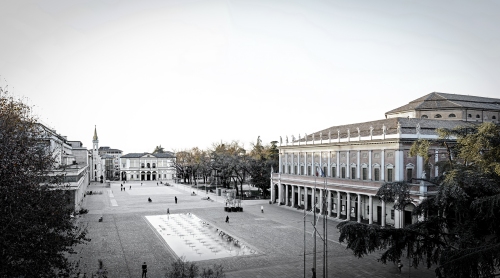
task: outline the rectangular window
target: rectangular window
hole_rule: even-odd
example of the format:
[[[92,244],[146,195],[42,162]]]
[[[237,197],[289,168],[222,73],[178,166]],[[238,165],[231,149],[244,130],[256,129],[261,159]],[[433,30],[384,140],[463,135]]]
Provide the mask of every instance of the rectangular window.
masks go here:
[[[294,166],[294,172],[292,173],[297,174],[297,166]]]
[[[368,216],[369,214],[369,206],[367,206],[366,213]]]
[[[288,174],[292,173],[291,172],[291,166],[289,164],[288,169]]]
[[[285,173],[285,165],[282,165],[282,173]]]
[[[300,175],[304,175],[304,166],[300,166]]]
[[[412,181],[413,175],[413,170],[414,169],[411,168],[407,169],[407,181],[410,182]]]
[[[376,181],[380,181],[380,170],[379,168],[375,168],[374,171],[374,180]]]
[[[356,169],[357,168],[353,167],[351,169],[351,179],[355,179],[356,177]]]
[[[387,180],[388,182],[392,182],[393,180],[393,169],[387,169]]]
[[[336,167],[332,167],[331,173],[331,177],[336,177]]]
[[[363,180],[367,180],[368,176],[367,171],[369,170],[366,168],[362,168],[362,178]]]
[[[394,210],[391,210],[391,218],[393,221],[394,217]]]
[[[310,175],[308,176],[312,175],[311,168],[311,166],[307,166],[307,175]]]
[[[323,168],[323,176],[325,176],[325,178],[327,174],[327,170],[326,166],[324,167]]]
[[[345,167],[342,167],[341,170],[341,178],[345,178],[346,176],[346,171]]]

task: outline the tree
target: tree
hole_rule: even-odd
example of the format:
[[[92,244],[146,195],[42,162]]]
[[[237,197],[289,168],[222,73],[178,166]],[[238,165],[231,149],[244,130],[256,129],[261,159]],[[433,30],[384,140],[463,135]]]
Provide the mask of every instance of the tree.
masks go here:
[[[153,152],[153,154],[160,153],[165,153],[165,152],[164,148],[160,145],[158,146],[156,146]]]
[[[71,220],[72,210],[68,205],[65,191],[60,177],[54,177],[49,180],[48,175],[55,164],[55,159],[49,148],[42,140],[45,130],[31,113],[31,109],[21,101],[9,95],[7,91],[0,87],[0,244],[0,259],[2,266],[0,270],[0,277],[55,277],[61,275],[69,275],[76,268],[76,264],[68,260],[68,254],[74,253],[73,247],[86,241],[86,231],[77,227]]]
[[[262,145],[262,142],[259,135],[255,144],[252,144],[253,148],[250,152],[250,157],[249,166],[248,170],[250,174],[251,178],[251,183],[255,186],[261,189],[265,198],[268,194],[267,193],[270,182],[271,169],[277,169],[278,162],[279,152],[276,145],[278,141],[272,141],[271,145],[265,146]]]
[[[369,225],[353,222],[343,222],[338,225],[341,242],[347,241],[347,248],[352,250],[355,256],[360,257],[377,250],[384,250],[380,258],[381,262],[396,262],[402,257],[408,257],[415,268],[421,264],[429,268],[435,266],[436,275],[440,277],[493,277],[500,269],[500,127],[492,123],[484,123],[478,126],[459,127],[453,130],[439,130],[440,139],[435,141],[418,140],[412,147],[410,155],[419,154],[425,158],[430,157],[429,147],[436,144],[446,147],[449,159],[441,168],[442,175],[433,180],[427,180],[438,187],[437,195],[428,197],[414,209],[413,214],[421,219],[416,223],[400,229],[384,228],[377,225]],[[408,193],[409,187],[403,182],[383,184],[377,195],[383,200],[395,202],[395,209],[401,209],[411,200]]]
[[[197,277],[206,278],[225,278],[225,274],[222,265],[213,264],[213,269],[209,267],[210,268],[203,268],[200,275],[199,267],[193,262],[187,261],[183,256],[171,263],[171,265],[167,269],[165,277],[168,278],[193,278]]]

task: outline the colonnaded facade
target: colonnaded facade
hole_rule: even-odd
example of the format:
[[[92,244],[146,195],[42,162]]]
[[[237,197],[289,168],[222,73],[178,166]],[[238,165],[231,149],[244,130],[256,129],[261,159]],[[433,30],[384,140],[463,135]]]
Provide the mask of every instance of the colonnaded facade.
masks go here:
[[[271,199],[273,203],[311,211],[314,206],[318,212],[338,219],[353,220],[369,224],[376,223],[382,226],[390,225],[399,228],[417,221],[411,214],[414,206],[430,195],[436,193],[433,185],[425,181],[441,174],[436,162],[447,160],[448,155],[445,149],[435,147],[431,150],[435,155],[425,163],[423,157],[408,155],[412,144],[419,139],[438,139],[437,129],[473,125],[487,121],[499,124],[500,114],[500,99],[438,93],[431,93],[400,107],[385,113],[385,119],[375,121],[331,127],[309,135],[280,139],[279,156],[280,173],[273,173],[271,181]],[[394,210],[392,203],[385,203],[375,196],[378,190],[384,182],[406,181],[412,185],[410,192],[413,202],[402,211]]]
[[[130,153],[120,157],[120,180],[137,181],[146,181],[157,180],[161,181],[174,179],[176,171],[174,167],[175,155],[169,151],[164,153]]]

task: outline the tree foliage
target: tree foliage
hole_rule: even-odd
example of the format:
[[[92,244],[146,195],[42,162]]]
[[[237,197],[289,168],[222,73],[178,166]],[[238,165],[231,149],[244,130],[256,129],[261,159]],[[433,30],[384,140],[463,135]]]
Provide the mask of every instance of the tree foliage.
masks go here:
[[[199,267],[196,263],[188,261],[183,257],[181,257],[170,264],[170,265],[166,270],[165,278],[198,278],[196,277],[205,278],[225,278],[225,276],[222,265],[213,264],[213,268],[203,268],[201,273]]]
[[[375,251],[382,250],[381,262],[396,262],[402,257],[408,257],[415,268],[421,265],[428,267],[435,267],[436,275],[440,277],[491,277],[500,271],[500,127],[492,123],[484,123],[474,127],[469,126],[448,130],[438,130],[441,138],[435,141],[419,141],[414,144],[411,153],[426,157],[434,154],[428,150],[437,144],[446,148],[449,158],[445,169],[440,168],[442,175],[432,181],[438,188],[437,195],[431,196],[417,205],[413,212],[420,220],[416,223],[400,229],[350,222],[343,222],[338,225],[341,242],[347,242],[347,248],[353,250],[355,256],[360,257]],[[384,200],[396,200],[395,208],[409,201],[408,188],[404,183],[383,184],[377,195]],[[450,139],[457,138],[453,144]]]
[[[75,265],[67,259],[69,253],[73,253],[74,246],[85,241],[85,231],[75,226],[70,216],[74,209],[68,207],[67,192],[61,188],[60,178],[51,179],[49,185],[47,177],[55,163],[54,157],[47,145],[42,140],[45,131],[32,114],[31,109],[21,101],[14,98],[0,87],[0,242],[1,249],[0,256],[1,265],[0,270],[0,277],[56,277],[60,275],[67,275],[73,271]]]

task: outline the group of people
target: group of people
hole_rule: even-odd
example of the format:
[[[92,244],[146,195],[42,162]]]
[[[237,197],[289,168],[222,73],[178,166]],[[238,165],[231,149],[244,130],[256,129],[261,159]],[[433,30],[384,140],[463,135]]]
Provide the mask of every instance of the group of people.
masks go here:
[[[125,185],[124,187],[122,183],[121,185],[121,191],[125,191],[126,189]],[[129,190],[131,190],[131,184],[129,187]]]

